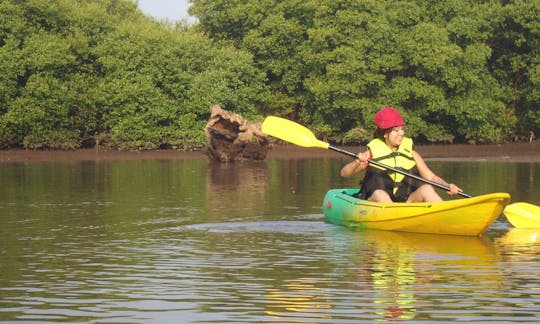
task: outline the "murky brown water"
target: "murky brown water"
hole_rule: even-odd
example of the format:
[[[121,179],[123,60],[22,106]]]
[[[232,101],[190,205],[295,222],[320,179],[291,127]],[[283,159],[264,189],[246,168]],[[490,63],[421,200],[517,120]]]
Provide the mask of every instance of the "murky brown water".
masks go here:
[[[206,159],[85,161],[69,162],[7,163],[0,167],[0,322],[177,323],[248,323],[261,322],[284,323],[349,323],[404,320],[421,322],[537,322],[540,311],[540,245],[537,231],[511,229],[502,216],[481,238],[368,231],[358,232],[325,223],[320,208],[326,189],[355,185],[355,181],[342,179],[337,175],[343,160],[325,159],[286,159],[226,165],[209,163]],[[503,191],[511,193],[514,201],[521,200],[540,205],[540,164],[518,163],[432,162],[431,167],[445,178],[454,181],[471,194]]]

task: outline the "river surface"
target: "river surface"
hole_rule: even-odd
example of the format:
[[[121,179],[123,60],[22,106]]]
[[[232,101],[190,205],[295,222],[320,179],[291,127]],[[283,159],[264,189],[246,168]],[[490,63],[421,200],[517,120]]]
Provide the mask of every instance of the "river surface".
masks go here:
[[[329,188],[356,186],[357,180],[339,178],[339,169],[348,160],[319,158],[271,160],[251,163],[214,164],[202,159],[174,160],[5,163],[0,166],[0,322],[50,323],[55,322],[112,323],[360,323],[405,321],[410,322],[500,322],[519,323],[540,321],[540,231],[512,229],[502,214],[481,237],[426,235],[378,231],[356,231],[325,223],[321,210],[322,198]],[[430,161],[430,165],[435,172],[474,195],[492,192],[509,192],[513,200],[540,204],[540,163],[458,162]]]

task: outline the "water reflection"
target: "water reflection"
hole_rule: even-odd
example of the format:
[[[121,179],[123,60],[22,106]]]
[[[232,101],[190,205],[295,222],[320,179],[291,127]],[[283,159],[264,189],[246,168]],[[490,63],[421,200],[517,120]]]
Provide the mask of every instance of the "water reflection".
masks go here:
[[[532,228],[533,229],[527,228],[510,228],[509,230],[500,240],[503,244],[508,245],[524,245],[528,247],[535,247],[540,245],[540,229]]]
[[[349,323],[400,320],[435,322],[476,321],[536,322],[540,310],[539,293],[540,250],[536,232],[510,229],[502,216],[482,238],[376,231],[356,231],[324,223],[321,208],[322,197],[328,188],[357,186],[357,179],[341,179],[337,173],[344,160],[293,159],[258,163],[212,164],[205,160],[85,162],[75,163],[5,164],[0,170],[0,321],[135,322],[139,323],[214,322]],[[473,194],[497,191],[511,192],[513,199],[539,203],[528,197],[540,197],[540,189],[537,183],[538,165],[522,164],[443,163],[429,163],[442,177],[454,180]]]
[[[231,164],[215,163],[208,164],[208,171],[206,175],[206,201],[209,215],[214,216],[230,214],[233,209],[236,216],[241,216],[250,215],[255,216],[260,215],[264,212],[265,204],[267,200],[269,180],[268,179],[268,170],[266,162],[243,162]]]
[[[309,314],[309,317],[321,319],[332,319],[332,316],[328,315],[328,311],[332,309],[332,303],[330,297],[330,291],[324,288],[318,287],[318,281],[305,278],[299,278],[285,283],[278,288],[270,289],[267,291],[266,296],[268,303],[267,309],[265,313],[277,319],[289,319],[294,322],[292,314]]]
[[[358,290],[364,294],[369,293],[375,306],[377,316],[381,318],[411,319],[424,316],[417,311],[432,303],[433,294],[444,293],[444,286],[459,287],[469,286],[477,280],[496,282],[501,279],[496,263],[498,258],[493,243],[488,238],[465,237],[446,235],[436,235],[367,230],[357,232],[349,237],[347,244],[341,244],[335,247],[334,253],[350,254],[355,266],[350,273],[345,274],[351,282],[364,283],[363,285],[356,284]]]

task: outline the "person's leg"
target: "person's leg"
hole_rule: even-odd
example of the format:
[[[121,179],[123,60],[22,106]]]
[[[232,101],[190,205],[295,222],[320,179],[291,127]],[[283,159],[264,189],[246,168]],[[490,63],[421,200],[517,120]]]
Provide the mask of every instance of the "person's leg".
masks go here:
[[[421,186],[416,190],[408,197],[407,202],[438,202],[443,201],[441,197],[438,195],[433,186],[432,186],[428,184],[425,184]]]
[[[388,203],[392,202],[392,200],[388,193],[381,189],[378,189],[373,192],[373,194],[367,199],[370,201],[378,202],[383,203]]]

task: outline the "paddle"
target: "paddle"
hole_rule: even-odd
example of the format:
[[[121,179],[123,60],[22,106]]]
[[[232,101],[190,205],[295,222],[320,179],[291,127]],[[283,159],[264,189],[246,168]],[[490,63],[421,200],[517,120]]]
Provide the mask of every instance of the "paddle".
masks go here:
[[[275,137],[302,147],[316,147],[326,149],[330,149],[357,159],[357,154],[333,146],[328,143],[317,139],[313,133],[310,130],[303,126],[287,119],[273,116],[269,116],[263,121],[262,128],[262,132]],[[417,180],[434,186],[449,192],[449,187],[440,184],[402,170],[394,168],[374,160],[369,159],[368,163],[410,177]],[[460,191],[459,195],[469,198],[473,196]]]
[[[507,205],[503,212],[508,220],[514,227],[519,228],[540,228],[540,207],[538,206],[523,202],[518,202],[511,204]]]

